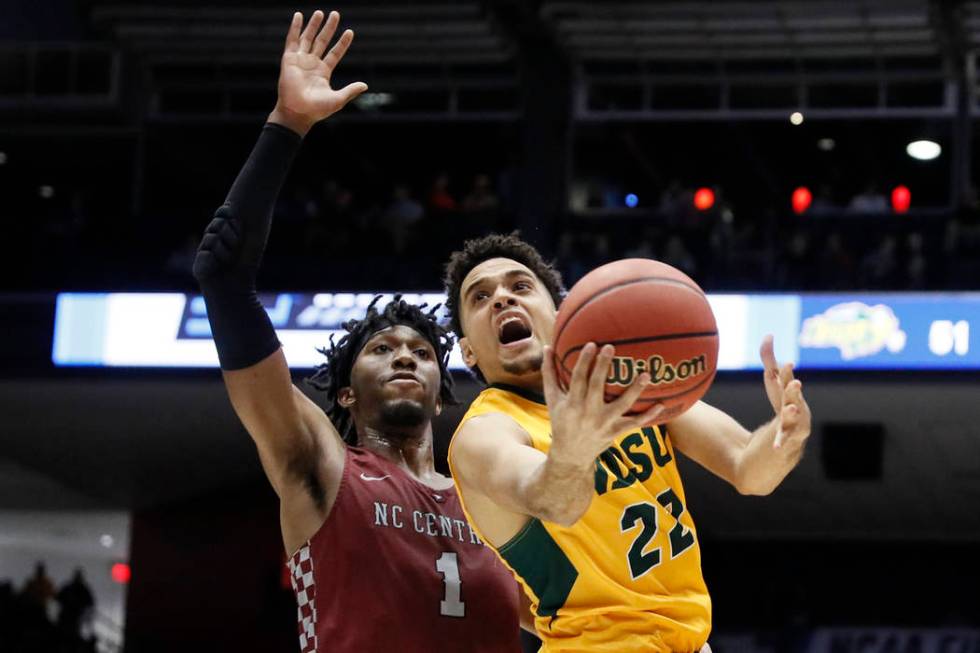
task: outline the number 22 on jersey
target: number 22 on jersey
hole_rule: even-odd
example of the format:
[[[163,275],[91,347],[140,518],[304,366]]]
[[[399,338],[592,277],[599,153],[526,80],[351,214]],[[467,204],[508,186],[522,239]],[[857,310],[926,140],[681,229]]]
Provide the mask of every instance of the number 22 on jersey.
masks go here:
[[[661,546],[648,551],[643,550],[657,533],[658,527],[657,508],[648,502],[640,502],[628,506],[624,509],[620,522],[621,531],[625,533],[641,526],[628,551],[627,558],[632,579],[636,580],[660,564],[662,560]],[[680,521],[680,517],[684,510],[684,506],[672,488],[668,488],[657,496],[657,502],[673,516],[676,522],[668,535],[669,539],[670,559],[676,558],[694,544],[694,536]]]

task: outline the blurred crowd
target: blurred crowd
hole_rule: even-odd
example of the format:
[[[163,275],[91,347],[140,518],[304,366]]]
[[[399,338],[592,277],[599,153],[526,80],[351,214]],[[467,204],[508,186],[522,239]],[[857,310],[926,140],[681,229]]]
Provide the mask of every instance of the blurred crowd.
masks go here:
[[[742,209],[727,200],[718,188],[711,208],[695,209],[692,190],[675,181],[667,185],[654,203],[627,209],[622,194],[607,190],[585,195],[572,185],[568,210],[539,233],[525,234],[558,262],[569,285],[595,266],[619,258],[635,256],[657,258],[684,270],[708,290],[792,291],[961,289],[972,287],[980,269],[980,204],[974,194],[956,211],[937,209],[898,214],[873,184],[846,202],[834,203],[826,189],[820,188],[802,215],[785,208]],[[506,231],[520,225],[508,174],[488,172],[456,176],[437,170],[420,183],[394,181],[380,190],[355,188],[334,178],[287,183],[276,209],[276,221],[263,268],[264,287],[295,290],[325,288],[363,290],[386,288],[431,289],[439,285],[441,263],[464,239],[493,230]],[[130,224],[121,235],[142,245],[113,250],[106,240],[115,237],[89,225],[89,212],[80,193],[66,191],[42,201],[41,228],[28,235],[47,256],[33,259],[34,269],[6,282],[11,289],[61,290],[194,289],[190,269],[206,216],[193,211],[168,232],[149,236]]]
[[[274,227],[263,265],[263,278],[270,284],[292,289],[317,284],[317,279],[330,279],[330,285],[351,288],[358,286],[413,288],[432,287],[438,280],[436,259],[465,238],[491,231],[512,228],[510,216],[490,174],[482,173],[457,181],[444,172],[437,172],[427,185],[418,186],[399,180],[380,193],[360,191],[335,179],[327,179],[319,183],[301,181],[285,187],[277,205]],[[200,238],[200,230],[194,227],[168,256],[163,267],[168,282],[179,286],[190,284],[189,272]]]
[[[773,212],[758,220],[738,220],[728,206],[701,212],[687,209],[657,214],[657,220],[629,220],[619,217],[621,224],[612,226],[613,218],[592,221],[581,227],[565,229],[559,236],[555,254],[567,280],[572,282],[599,264],[625,257],[656,258],[682,270],[710,290],[809,291],[887,290],[896,291],[974,288],[980,265],[980,208],[975,204],[949,215],[898,216],[887,213],[863,213],[848,211],[805,216]]]
[[[44,564],[38,562],[32,575],[18,588],[11,580],[0,580],[0,651],[7,653],[96,653],[97,643],[91,626],[95,607],[94,597],[81,569],[77,569],[69,581],[58,588],[48,574]]]

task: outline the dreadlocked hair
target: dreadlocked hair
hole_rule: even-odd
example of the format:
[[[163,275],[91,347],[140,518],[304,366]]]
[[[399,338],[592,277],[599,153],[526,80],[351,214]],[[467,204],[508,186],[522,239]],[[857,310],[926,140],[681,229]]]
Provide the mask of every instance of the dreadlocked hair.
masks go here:
[[[436,316],[440,303],[426,311],[427,304],[415,305],[401,299],[401,295],[396,295],[380,312],[376,307],[383,295],[377,295],[369,305],[362,320],[351,319],[342,325],[346,333],[336,343],[332,334],[329,346],[317,350],[327,358],[305,382],[325,394],[325,412],[345,442],[356,445],[356,428],[349,410],[341,405],[338,400],[339,390],[350,385],[351,370],[362,347],[374,333],[394,325],[405,325],[415,330],[431,344],[440,366],[440,397],[445,405],[455,405],[459,403],[453,392],[454,382],[448,368],[448,362],[455,340],[448,330],[439,324]]]

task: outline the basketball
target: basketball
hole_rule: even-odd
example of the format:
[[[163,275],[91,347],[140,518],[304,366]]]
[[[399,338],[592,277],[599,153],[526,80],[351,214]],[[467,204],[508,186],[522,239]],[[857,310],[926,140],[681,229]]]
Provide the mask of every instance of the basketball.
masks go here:
[[[652,383],[630,409],[629,414],[643,412],[659,401],[666,405],[660,421],[667,421],[681,415],[706,393],[716,373],[719,342],[716,322],[705,294],[691,278],[672,266],[651,259],[623,259],[602,266],[592,271],[575,284],[561,305],[555,325],[554,352],[559,382],[566,389],[581,350],[587,343],[612,344],[617,349],[607,376],[605,395],[607,402],[616,399],[643,371],[650,372]]]

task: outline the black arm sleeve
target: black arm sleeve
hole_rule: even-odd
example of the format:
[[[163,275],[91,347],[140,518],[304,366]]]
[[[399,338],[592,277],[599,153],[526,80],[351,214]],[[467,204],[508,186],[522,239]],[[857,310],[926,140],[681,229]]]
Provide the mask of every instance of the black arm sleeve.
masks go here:
[[[265,125],[254,148],[231,188],[224,205],[220,207],[206,230],[194,262],[193,271],[206,301],[208,317],[222,370],[237,370],[254,365],[270,355],[280,346],[273,327],[257,296],[255,282],[270,229],[275,201],[302,140],[299,135],[284,127],[270,123]]]

